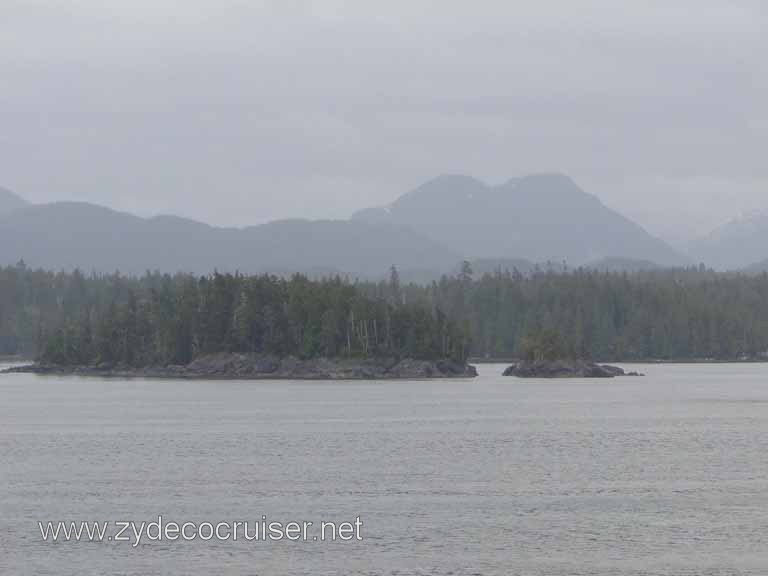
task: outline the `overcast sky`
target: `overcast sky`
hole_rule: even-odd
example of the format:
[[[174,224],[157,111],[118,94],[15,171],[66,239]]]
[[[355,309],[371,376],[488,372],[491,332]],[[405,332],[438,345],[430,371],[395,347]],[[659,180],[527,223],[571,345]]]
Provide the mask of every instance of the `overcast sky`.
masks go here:
[[[492,183],[529,172],[556,171],[570,174],[582,187],[662,236],[675,239],[704,231],[743,212],[768,209],[768,9],[763,1],[698,0],[462,1],[389,0],[385,2],[279,0],[272,2],[221,0],[0,0],[0,183],[35,202],[72,199],[99,203],[142,214],[175,213],[217,224],[246,225],[283,217],[343,218],[362,207],[386,203],[425,180],[444,172],[463,172]]]

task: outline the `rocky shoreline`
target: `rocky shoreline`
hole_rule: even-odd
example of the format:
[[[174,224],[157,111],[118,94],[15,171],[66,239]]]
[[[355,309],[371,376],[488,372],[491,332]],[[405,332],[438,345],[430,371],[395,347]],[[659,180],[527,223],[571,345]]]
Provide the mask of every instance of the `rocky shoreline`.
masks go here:
[[[436,361],[386,358],[352,359],[333,359],[323,358],[304,360],[293,357],[258,356],[243,354],[215,354],[201,357],[186,365],[151,366],[138,368],[118,365],[70,366],[38,363],[8,368],[0,373],[31,373],[45,375],[67,375],[124,378],[230,379],[349,380],[456,378],[471,378],[478,375],[474,366],[445,359]]]
[[[556,361],[522,362],[510,366],[502,372],[504,376],[514,376],[524,378],[611,378],[619,376],[640,376],[644,375],[636,372],[625,372],[622,368],[605,364],[601,364],[580,360],[558,360]]]

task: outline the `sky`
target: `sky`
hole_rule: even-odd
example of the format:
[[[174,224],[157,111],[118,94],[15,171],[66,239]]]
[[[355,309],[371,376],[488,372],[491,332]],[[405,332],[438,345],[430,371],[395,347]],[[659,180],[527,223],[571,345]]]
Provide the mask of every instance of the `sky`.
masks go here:
[[[390,0],[386,2],[198,0],[0,0],[0,184],[35,202],[75,200],[97,203],[144,215],[172,213],[219,225],[248,225],[285,217],[346,218],[357,209],[385,203],[441,173],[466,173],[492,184],[532,172],[563,172],[606,203],[678,246],[743,213],[768,211],[768,8],[762,0],[723,1],[701,0],[464,1]]]

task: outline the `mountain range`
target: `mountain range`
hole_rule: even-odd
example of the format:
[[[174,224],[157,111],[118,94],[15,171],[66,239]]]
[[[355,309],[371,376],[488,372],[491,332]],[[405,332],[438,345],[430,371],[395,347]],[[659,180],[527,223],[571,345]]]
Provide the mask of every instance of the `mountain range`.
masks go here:
[[[269,272],[345,272],[366,277],[381,273],[395,262],[408,269],[430,261],[440,268],[449,268],[460,256],[409,230],[390,229],[351,221],[324,221],[286,220],[245,228],[220,228],[174,216],[140,217],[89,204],[69,202],[27,206],[0,216],[0,262],[7,264],[23,259],[30,266],[54,269],[74,269],[140,274],[148,270],[175,272],[206,273],[213,271]]]
[[[101,206],[76,202],[30,204],[10,191],[0,187],[0,264],[12,264],[22,259],[31,267],[139,274],[151,269],[172,272],[208,273],[213,270],[286,274],[301,272],[316,275],[340,274],[363,278],[383,278],[392,264],[400,269],[402,278],[425,282],[456,271],[460,260],[471,260],[477,274],[499,270],[530,272],[537,264],[550,269],[585,266],[600,270],[643,270],[655,267],[679,266],[701,261],[717,267],[747,266],[768,256],[761,251],[768,238],[768,219],[752,223],[749,234],[734,224],[697,243],[689,256],[680,253],[582,189],[568,177],[560,174],[533,174],[492,186],[465,175],[443,175],[431,180],[382,207],[373,207],[356,212],[349,220],[282,220],[241,228],[218,227],[175,216],[140,217]]]

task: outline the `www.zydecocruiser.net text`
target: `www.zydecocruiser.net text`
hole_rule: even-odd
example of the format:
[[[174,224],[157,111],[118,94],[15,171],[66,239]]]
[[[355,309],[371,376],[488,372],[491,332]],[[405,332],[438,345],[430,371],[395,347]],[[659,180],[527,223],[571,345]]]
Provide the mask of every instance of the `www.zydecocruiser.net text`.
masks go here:
[[[352,521],[335,522],[329,521],[314,522],[308,521],[273,521],[264,516],[257,520],[207,522],[184,522],[168,521],[159,515],[157,520],[136,522],[127,520],[113,521],[57,521],[37,522],[41,539],[46,542],[107,542],[126,543],[136,547],[143,543],[186,541],[265,542],[289,541],[296,542],[354,542],[363,540],[362,529],[363,523],[359,516]]]

